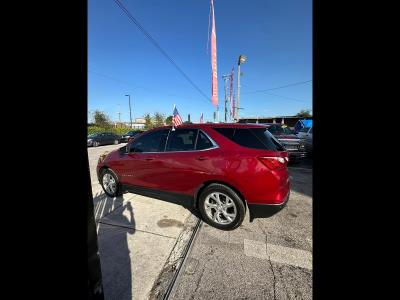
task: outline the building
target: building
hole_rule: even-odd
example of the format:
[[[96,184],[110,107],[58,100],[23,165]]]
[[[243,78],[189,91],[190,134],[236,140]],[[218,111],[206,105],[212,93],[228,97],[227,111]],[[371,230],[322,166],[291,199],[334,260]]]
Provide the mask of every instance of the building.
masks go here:
[[[129,129],[131,128],[130,125],[131,125],[130,122],[116,122],[115,121],[114,126],[120,128],[125,128]],[[134,122],[136,123],[132,123],[132,129],[143,130],[144,130],[145,124],[143,123],[138,123]]]
[[[300,120],[304,120],[304,119],[308,120],[312,120],[312,117],[308,117],[288,116],[280,116],[278,117],[253,117],[241,118],[239,119],[239,123],[276,123],[281,124],[283,119],[284,124],[285,124],[289,127],[293,128],[299,119]]]

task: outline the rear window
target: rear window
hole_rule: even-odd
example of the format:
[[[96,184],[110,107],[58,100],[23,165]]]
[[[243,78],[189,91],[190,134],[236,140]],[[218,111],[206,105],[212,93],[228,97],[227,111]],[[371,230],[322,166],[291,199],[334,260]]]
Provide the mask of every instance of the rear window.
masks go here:
[[[259,149],[275,151],[284,151],[284,149],[280,143],[264,128],[249,128],[251,129],[243,128],[212,128],[221,134],[228,138],[237,144],[241,146],[255,149]]]

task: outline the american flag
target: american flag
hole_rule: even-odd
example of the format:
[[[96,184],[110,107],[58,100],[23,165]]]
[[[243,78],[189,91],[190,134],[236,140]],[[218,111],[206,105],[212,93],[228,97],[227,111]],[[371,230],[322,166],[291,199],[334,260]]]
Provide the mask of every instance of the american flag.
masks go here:
[[[173,116],[172,120],[173,126],[178,126],[182,124],[183,122],[181,117],[179,113],[176,108],[177,107],[174,107]]]

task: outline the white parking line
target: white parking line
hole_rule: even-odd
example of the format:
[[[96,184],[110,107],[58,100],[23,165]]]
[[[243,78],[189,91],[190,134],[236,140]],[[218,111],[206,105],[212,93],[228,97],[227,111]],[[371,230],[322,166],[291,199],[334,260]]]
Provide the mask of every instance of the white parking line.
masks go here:
[[[272,261],[279,263],[291,265],[307,269],[312,270],[312,253],[309,251],[277,245],[272,244],[268,243],[267,244],[259,241],[250,240],[244,239],[244,252],[246,256],[254,257],[262,259],[269,259]]]

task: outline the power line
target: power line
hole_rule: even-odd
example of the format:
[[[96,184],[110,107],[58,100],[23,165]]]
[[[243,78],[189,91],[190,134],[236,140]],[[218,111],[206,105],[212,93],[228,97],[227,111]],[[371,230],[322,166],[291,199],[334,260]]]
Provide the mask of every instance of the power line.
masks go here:
[[[311,80],[307,80],[309,81],[305,81],[297,82],[293,83],[282,86],[266,89],[262,90],[258,90],[244,93],[241,94],[246,94],[261,93],[272,90],[280,89],[293,86],[304,84],[311,82],[313,81]]]
[[[114,0],[114,1],[128,17],[139,29],[150,41],[176,69],[180,72],[182,76],[184,76],[187,81],[200,93],[209,101],[207,102],[211,102],[211,99],[192,81],[189,77],[177,64],[165,51],[140,23],[136,20],[124,5],[118,0]]]
[[[266,89],[267,90],[262,90],[263,93],[271,95],[278,97],[284,98],[286,99],[295,101],[300,102],[307,102],[309,101],[298,99],[296,98],[279,95],[267,92],[266,91],[272,90],[279,89],[291,86],[302,84],[313,81],[311,80],[308,81],[298,82],[290,84],[287,85],[274,88]],[[246,93],[242,93],[245,94],[251,94],[256,92],[248,92]],[[249,87],[248,85],[242,84],[244,86]],[[261,92],[260,90],[259,92]]]
[[[291,100],[299,102],[303,102],[304,103],[309,101],[303,100],[302,100],[295,98],[284,96],[279,95],[271,93],[266,92],[266,94],[267,94],[283,98],[290,100]]]
[[[136,84],[127,83],[127,82],[121,80],[108,75],[96,72],[89,69],[88,72],[91,73],[95,74],[102,77],[107,78],[114,81],[126,86],[133,90],[132,91],[132,92],[135,91],[131,88],[140,89],[142,89],[151,92],[153,95],[154,93],[158,94],[173,97],[182,98],[187,99],[196,100],[199,98],[194,98],[181,95],[173,94],[164,92],[160,92],[156,91],[153,89],[148,87],[140,86]]]

